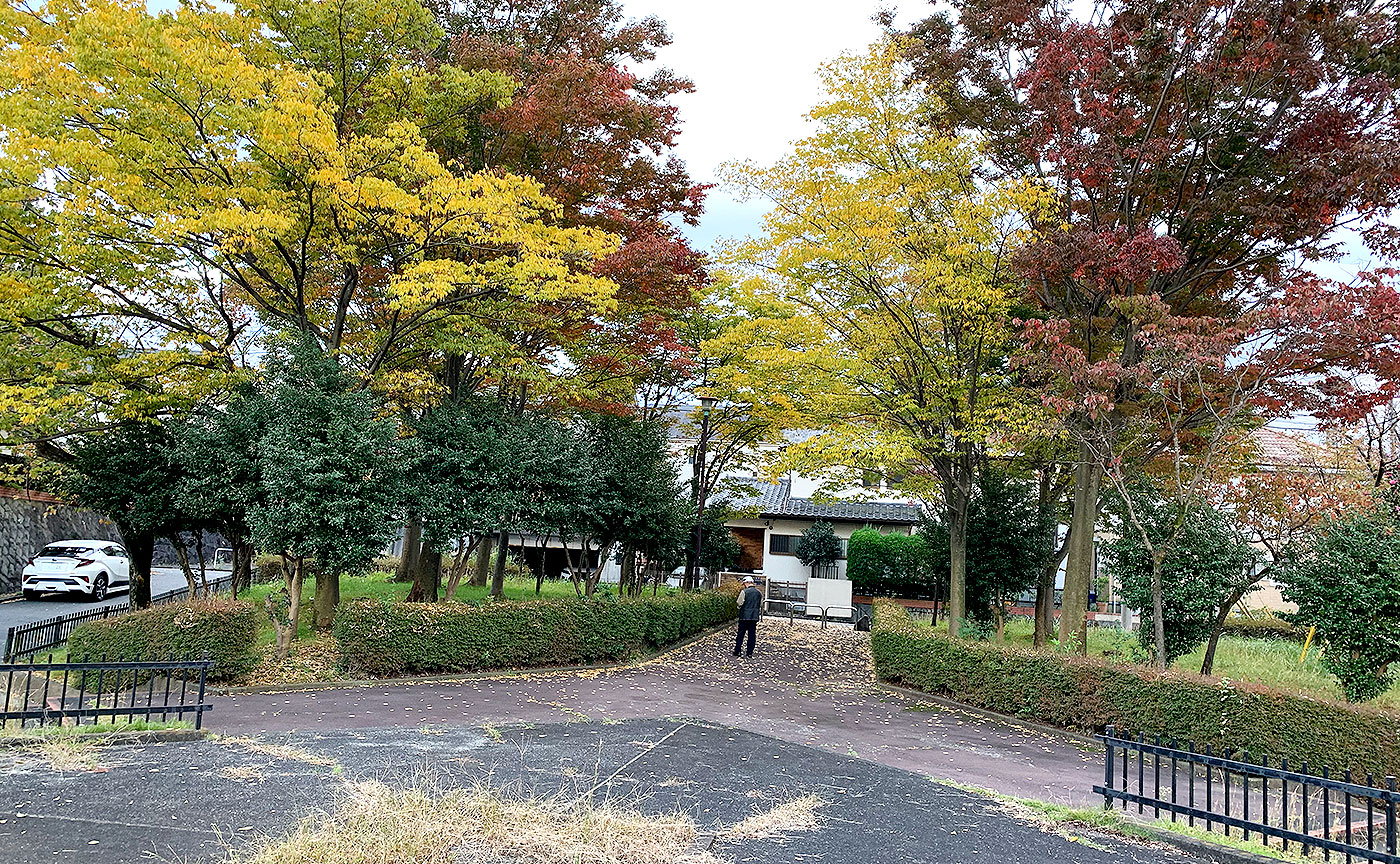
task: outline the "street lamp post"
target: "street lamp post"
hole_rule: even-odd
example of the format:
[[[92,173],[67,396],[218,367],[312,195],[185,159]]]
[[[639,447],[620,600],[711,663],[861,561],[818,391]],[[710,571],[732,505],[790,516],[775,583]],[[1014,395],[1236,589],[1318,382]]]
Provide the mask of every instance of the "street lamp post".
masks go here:
[[[696,461],[694,474],[696,482],[696,545],[694,559],[688,573],[685,590],[693,590],[700,565],[703,545],[703,516],[706,498],[706,453],[708,441],[710,412],[718,401],[711,397],[703,396],[699,398],[702,412],[702,419],[696,454]]]

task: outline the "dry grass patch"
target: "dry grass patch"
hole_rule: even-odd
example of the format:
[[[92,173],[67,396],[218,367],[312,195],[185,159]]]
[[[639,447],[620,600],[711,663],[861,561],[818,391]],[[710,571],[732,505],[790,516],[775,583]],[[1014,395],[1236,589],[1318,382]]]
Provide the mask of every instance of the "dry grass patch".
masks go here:
[[[72,737],[58,737],[41,741],[37,745],[37,750],[47,761],[54,771],[95,771],[102,770],[98,757],[98,748],[95,742]]]
[[[780,804],[765,812],[754,814],[735,825],[722,835],[727,839],[755,839],[772,837],[791,833],[816,830],[820,825],[817,810],[828,802],[814,795],[806,795]]]
[[[335,767],[337,763],[334,759],[289,745],[275,744],[247,737],[228,737],[219,739],[224,745],[241,747],[250,751],[289,761],[298,761],[311,765],[327,767]]]
[[[242,782],[258,782],[264,779],[264,774],[260,767],[248,765],[230,766],[221,769],[220,776]]]
[[[692,850],[699,836],[694,822],[684,814],[652,817],[602,804],[577,803],[563,799],[513,799],[483,788],[433,793],[422,789],[397,790],[375,781],[349,785],[345,802],[336,813],[307,819],[288,837],[267,840],[257,849],[231,857],[231,864],[454,864],[492,858],[528,864],[719,864],[711,854]]]

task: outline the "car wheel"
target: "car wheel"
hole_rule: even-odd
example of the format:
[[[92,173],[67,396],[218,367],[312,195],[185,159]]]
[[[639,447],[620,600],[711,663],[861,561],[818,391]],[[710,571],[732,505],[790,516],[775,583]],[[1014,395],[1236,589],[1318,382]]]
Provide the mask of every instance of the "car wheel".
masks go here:
[[[41,596],[42,592],[35,590],[29,590],[27,589],[22,592],[25,600],[38,600]]]
[[[108,576],[104,573],[95,577],[89,595],[89,599],[93,601],[101,601],[106,598],[108,589]]]

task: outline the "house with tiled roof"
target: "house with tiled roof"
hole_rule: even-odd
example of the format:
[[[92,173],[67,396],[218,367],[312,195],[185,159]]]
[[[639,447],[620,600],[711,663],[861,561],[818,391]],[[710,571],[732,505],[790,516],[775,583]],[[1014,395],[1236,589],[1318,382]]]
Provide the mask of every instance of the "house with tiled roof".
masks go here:
[[[868,527],[887,533],[909,534],[920,519],[920,508],[914,503],[882,500],[818,499],[793,495],[794,481],[802,487],[804,478],[786,477],[774,483],[754,483],[752,494],[735,493],[725,497],[725,504],[735,515],[725,523],[743,550],[734,571],[760,574],[769,585],[795,586],[804,584],[814,574],[794,556],[797,543],[803,533],[819,521],[829,522],[838,538],[847,541],[856,530]],[[826,578],[846,579],[844,556],[829,570],[818,575]]]

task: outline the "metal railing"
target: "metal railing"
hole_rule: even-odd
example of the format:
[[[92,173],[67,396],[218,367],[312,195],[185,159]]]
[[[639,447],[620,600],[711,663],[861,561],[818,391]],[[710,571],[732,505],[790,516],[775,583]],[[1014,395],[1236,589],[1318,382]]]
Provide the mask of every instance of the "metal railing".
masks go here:
[[[126,613],[131,609],[129,595],[118,602],[95,608],[52,617],[8,628],[3,659],[7,663],[18,657],[25,656],[57,647],[65,642],[77,626],[88,621],[99,620]],[[181,587],[152,596],[152,606],[183,600],[189,596],[189,586]],[[232,582],[232,575],[221,577],[208,581],[208,588],[211,593],[217,593],[228,589]]]
[[[801,608],[801,616],[804,620],[808,618],[815,618],[819,620],[821,629],[825,629],[830,618],[830,610],[846,610],[849,614],[848,619],[853,625],[857,617],[857,607],[847,605],[836,605],[825,607],[812,605],[802,602],[774,599],[765,599],[763,609],[765,615],[774,615],[779,618],[783,613],[774,613],[770,611],[770,604],[775,604],[784,608],[790,624],[794,623],[797,617],[797,610]],[[814,610],[820,614],[814,616],[807,613]]]
[[[103,722],[170,720],[193,719],[195,729],[202,729],[202,714],[214,707],[205,701],[207,676],[213,664],[211,660],[154,659],[150,660],[89,660],[54,663],[51,655],[48,662],[0,664],[0,672],[6,679],[4,699],[0,706],[0,729],[6,729],[16,720],[21,731],[27,725],[43,726],[96,724]]]
[[[1183,751],[1177,741],[1165,746],[1159,736],[1149,743],[1140,733],[1134,741],[1109,725],[1099,739],[1105,743],[1105,783],[1092,789],[1103,796],[1106,810],[1117,800],[1125,811],[1130,803],[1135,803],[1139,814],[1150,808],[1156,818],[1166,811],[1174,822],[1183,817],[1193,826],[1202,822],[1207,830],[1239,830],[1247,841],[1253,834],[1266,845],[1277,839],[1285,851],[1294,843],[1307,855],[1318,849],[1327,861],[1335,852],[1349,863],[1356,859],[1398,864],[1396,814],[1399,797],[1394,776],[1385,776],[1383,789],[1369,773],[1362,783],[1349,769],[1335,776],[1328,768],[1312,774],[1306,762],[1292,771],[1286,759],[1271,767],[1266,756],[1251,762],[1248,753],[1213,753],[1209,745],[1199,753],[1193,744]]]

